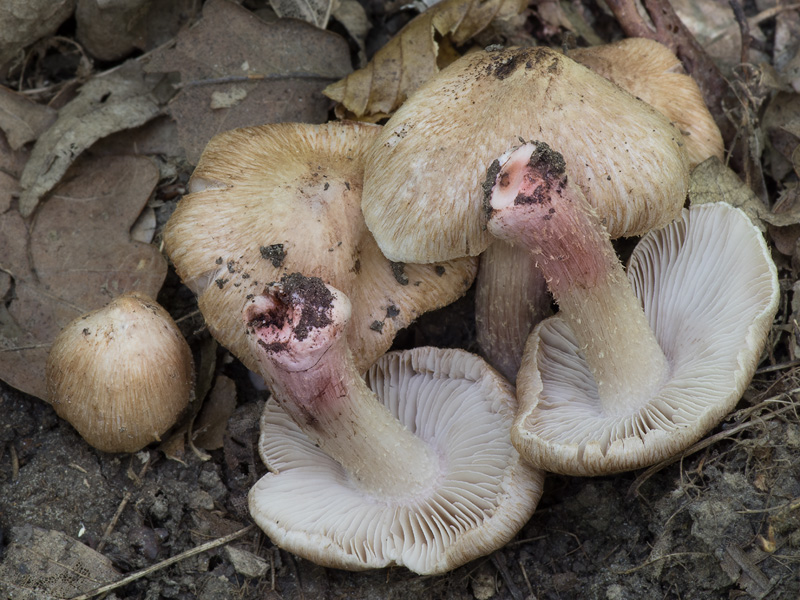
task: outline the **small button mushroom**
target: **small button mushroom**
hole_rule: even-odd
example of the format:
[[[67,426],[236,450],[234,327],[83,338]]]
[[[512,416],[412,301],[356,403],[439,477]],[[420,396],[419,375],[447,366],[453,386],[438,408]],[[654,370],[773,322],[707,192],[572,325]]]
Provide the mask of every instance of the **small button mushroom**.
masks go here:
[[[159,441],[186,408],[193,394],[194,368],[191,350],[167,311],[144,294],[130,293],[120,296],[102,308],[79,317],[66,326],[56,338],[49,353],[46,370],[47,397],[58,415],[71,423],[89,444],[105,452],[134,452],[154,441]]]

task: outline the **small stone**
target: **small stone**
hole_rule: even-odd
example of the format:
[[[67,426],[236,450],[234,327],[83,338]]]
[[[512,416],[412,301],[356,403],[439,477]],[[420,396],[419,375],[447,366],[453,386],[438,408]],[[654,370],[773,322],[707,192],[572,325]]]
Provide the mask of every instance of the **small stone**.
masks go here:
[[[251,552],[231,546],[226,546],[225,550],[230,561],[237,573],[248,578],[256,578],[264,576],[268,569],[268,565],[266,561]]]

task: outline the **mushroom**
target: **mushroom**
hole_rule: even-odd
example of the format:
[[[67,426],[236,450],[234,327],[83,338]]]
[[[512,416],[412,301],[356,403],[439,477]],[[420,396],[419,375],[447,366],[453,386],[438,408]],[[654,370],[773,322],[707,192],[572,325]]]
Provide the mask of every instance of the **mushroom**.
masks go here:
[[[667,117],[682,132],[690,167],[694,166],[713,156],[723,159],[724,145],[721,133],[705,103],[702,94],[695,80],[684,72],[681,61],[665,46],[657,41],[645,38],[627,38],[614,43],[573,50],[567,53],[569,57],[616,84],[626,91],[650,105]]]
[[[164,236],[167,251],[181,279],[198,294],[198,304],[212,335],[253,371],[257,364],[249,351],[239,316],[247,298],[259,293],[265,285],[297,270],[320,278],[348,294],[352,298],[354,315],[348,333],[361,373],[390,347],[395,333],[423,313],[454,301],[468,289],[476,273],[476,262],[469,258],[432,265],[393,264],[383,256],[365,225],[360,210],[364,154],[381,130],[379,126],[351,123],[330,123],[323,125],[283,123],[233,130],[218,135],[209,142],[189,183],[190,194],[181,201],[166,226]]]
[[[292,273],[248,303],[243,314],[250,346],[272,393],[261,420],[260,454],[270,470],[251,490],[249,500],[252,517],[277,545],[325,566],[357,570],[401,564],[420,574],[441,573],[503,546],[530,517],[541,494],[543,473],[522,461],[510,441],[509,430],[517,406],[511,386],[478,357],[461,350],[421,348],[384,355],[362,379],[344,335],[351,310],[347,296],[317,279]]]
[[[690,169],[712,156],[722,159],[724,148],[721,134],[694,79],[683,72],[681,62],[667,47],[653,40],[642,38],[630,38],[614,43],[569,51],[568,56],[650,105],[670,119],[682,133]],[[496,239],[481,256],[476,288],[476,330],[481,353],[511,381],[515,381],[527,335],[540,320],[548,315],[550,299],[543,279],[536,269],[527,249]]]
[[[192,398],[194,385],[194,364],[189,346],[166,310],[144,294],[134,292],[119,296],[104,307],[80,316],[67,325],[55,339],[49,353],[46,368],[47,398],[59,416],[68,421],[89,444],[105,452],[135,452],[152,442],[161,440],[161,436],[175,423]]]
[[[636,248],[626,277],[602,224],[578,188],[566,177],[564,158],[543,143],[531,143],[512,150],[488,176],[493,186],[487,197],[488,229],[494,235],[517,241],[531,250],[560,309],[556,315],[541,322],[529,337],[516,385],[520,408],[511,436],[519,451],[535,465],[550,471],[578,475],[596,475],[643,467],[670,456],[697,440],[735,405],[752,376],[777,307],[778,291],[776,271],[761,235],[741,211],[723,203],[691,208],[676,222],[646,235]]]
[[[491,242],[481,207],[486,166],[521,137],[542,139],[563,150],[571,180],[581,188],[592,205],[598,209],[612,237],[638,235],[667,223],[680,214],[689,184],[687,162],[681,134],[666,117],[602,77],[554,50],[537,47],[472,52],[454,62],[417,90],[389,120],[366,155],[362,208],[367,225],[384,253],[390,260],[422,263],[480,254]]]

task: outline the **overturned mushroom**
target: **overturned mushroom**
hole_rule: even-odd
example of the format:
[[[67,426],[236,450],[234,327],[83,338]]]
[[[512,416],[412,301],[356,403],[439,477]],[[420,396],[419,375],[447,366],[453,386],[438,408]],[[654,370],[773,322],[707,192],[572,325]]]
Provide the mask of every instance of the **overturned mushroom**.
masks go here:
[[[239,316],[247,298],[259,293],[265,285],[295,271],[317,276],[351,296],[354,314],[347,334],[362,372],[389,348],[395,333],[423,313],[454,301],[468,289],[476,272],[475,260],[464,259],[427,266],[389,262],[381,253],[363,221],[360,209],[364,154],[379,132],[381,127],[347,122],[318,125],[283,123],[227,131],[210,140],[190,181],[190,194],[182,200],[165,228],[165,247],[183,281],[197,293],[199,307],[213,336],[254,371],[257,366],[248,349]]]
[[[193,394],[194,368],[191,350],[166,310],[144,294],[130,293],[117,298],[104,307],[75,319],[59,333],[52,345],[46,366],[47,398],[59,416],[70,422],[90,445],[107,452],[135,452],[151,442],[158,441],[186,408]]]
[[[255,521],[280,546],[323,565],[357,570],[399,564],[419,573],[441,573],[490,552],[506,543],[529,518],[541,493],[542,473],[525,464],[512,446],[508,432],[516,406],[511,387],[479,358],[463,351],[422,348],[385,355],[361,379],[344,335],[351,308],[347,297],[318,279],[292,274],[250,302],[244,312],[250,347],[274,396],[264,408],[260,446],[262,457],[271,470],[250,491],[250,510]]]
[[[778,288],[775,268],[760,233],[740,211],[722,203],[686,210],[679,221],[646,236],[635,250],[627,278],[601,225],[578,188],[567,179],[563,157],[543,144],[527,144],[511,152],[500,169],[489,176],[495,186],[487,200],[491,233],[526,245],[534,255],[559,306],[559,314],[538,324],[528,341],[517,381],[521,409],[511,433],[515,444],[532,463],[545,469],[567,474],[594,475],[643,467],[678,452],[700,437],[734,406],[752,376],[777,306]]]

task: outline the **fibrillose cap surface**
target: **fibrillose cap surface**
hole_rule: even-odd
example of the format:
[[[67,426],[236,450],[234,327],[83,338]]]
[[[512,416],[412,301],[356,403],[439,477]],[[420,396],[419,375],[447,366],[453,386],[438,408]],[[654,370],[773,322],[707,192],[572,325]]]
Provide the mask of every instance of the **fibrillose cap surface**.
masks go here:
[[[715,425],[735,406],[753,375],[777,308],[779,293],[776,270],[762,236],[742,211],[722,202],[684,209],[680,220],[645,236],[633,252],[627,274],[669,364],[670,376],[653,397],[639,399],[639,409],[625,414],[606,414],[601,407],[596,383],[569,327],[557,315],[542,322],[529,337],[517,381],[520,409],[512,430],[512,439],[522,455],[540,468],[559,473],[585,476],[605,474],[644,467],[682,451]]]
[[[713,156],[723,159],[724,145],[721,133],[706,105],[699,87],[693,78],[685,73],[679,59],[665,46],[654,40],[643,38],[628,38],[614,43],[573,50],[568,53],[569,57],[608,79],[655,108],[669,118],[683,134],[690,168]]]
[[[469,286],[477,269],[473,262],[461,260],[435,265],[393,265],[383,257],[365,225],[360,210],[364,155],[380,131],[380,126],[351,123],[333,123],[318,125],[284,123],[222,132],[209,142],[192,177],[189,194],[181,202],[165,228],[165,246],[182,280],[198,294],[199,307],[213,336],[252,370],[257,369],[248,349],[239,314],[248,298],[261,293],[265,286],[294,271],[320,278],[351,296],[354,314],[348,334],[363,371],[389,347],[395,333],[422,313],[456,300]]]
[[[105,307],[77,318],[64,328],[55,339],[48,357],[46,372],[48,400],[59,416],[70,422],[90,445],[107,452],[133,452],[160,438],[174,423],[187,406],[193,394],[194,370],[192,355],[188,345],[168,313],[152,299],[138,292],[119,296]]]
[[[248,498],[253,519],[278,545],[325,566],[355,570],[401,565],[421,574],[442,573],[503,546],[530,517],[542,492],[543,473],[522,462],[508,435],[516,406],[512,388],[479,357],[454,349],[418,348],[384,355],[368,372],[365,380],[385,406],[414,434],[433,447],[440,459],[442,473],[436,485],[416,496],[381,496],[363,492],[341,466],[312,443],[274,400],[267,401],[261,421],[260,454],[271,470],[253,487]]]
[[[675,219],[684,203],[688,185],[688,164],[681,134],[664,115],[578,63],[550,49],[539,47],[469,53],[449,66],[413,94],[386,124],[366,158],[362,208],[367,224],[385,255],[395,261],[428,262],[481,253],[490,243],[483,206],[485,173],[492,161],[525,138],[544,141],[563,154],[570,179],[579,185],[604,222],[613,237],[637,235]]]

